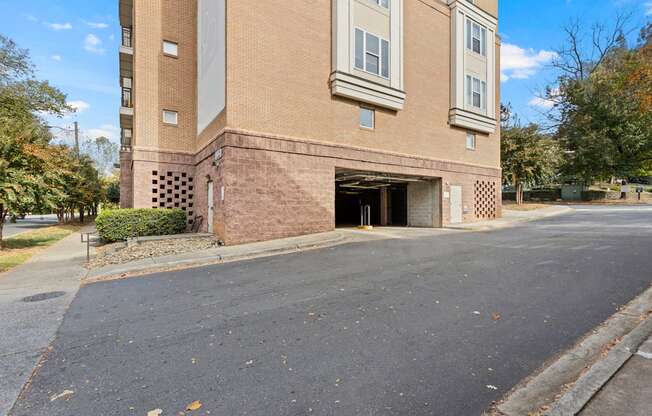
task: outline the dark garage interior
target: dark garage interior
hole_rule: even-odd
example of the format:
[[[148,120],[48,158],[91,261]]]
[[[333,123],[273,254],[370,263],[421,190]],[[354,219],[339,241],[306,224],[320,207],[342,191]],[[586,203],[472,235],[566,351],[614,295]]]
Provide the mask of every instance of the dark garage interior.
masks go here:
[[[407,193],[408,183],[412,181],[420,181],[421,179],[379,173],[342,170],[336,170],[335,218],[337,227],[361,226],[361,207],[369,205],[371,213],[371,225],[378,226],[408,226],[408,206]]]

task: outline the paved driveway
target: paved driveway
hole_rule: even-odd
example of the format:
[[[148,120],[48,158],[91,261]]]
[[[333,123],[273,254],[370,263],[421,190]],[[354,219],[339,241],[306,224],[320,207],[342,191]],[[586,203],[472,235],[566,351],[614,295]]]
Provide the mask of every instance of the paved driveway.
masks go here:
[[[68,311],[53,348],[23,399],[16,406],[14,415],[143,415],[160,407],[164,416],[180,414],[191,401],[200,400],[204,406],[193,415],[477,415],[542,363],[571,344],[649,286],[652,281],[649,255],[652,251],[652,208],[584,208],[572,215],[549,219],[511,229],[484,233],[461,232],[432,237],[359,243],[328,249],[92,285],[82,289]],[[75,393],[52,402],[50,397],[68,390]]]

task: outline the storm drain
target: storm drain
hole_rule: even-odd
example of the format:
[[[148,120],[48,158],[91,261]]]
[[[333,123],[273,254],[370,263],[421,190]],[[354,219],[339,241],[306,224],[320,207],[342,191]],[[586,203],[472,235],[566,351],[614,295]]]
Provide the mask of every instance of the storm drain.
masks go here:
[[[26,297],[21,300],[24,302],[38,302],[56,298],[60,297],[66,294],[66,292],[58,291],[56,292],[50,292],[38,294],[31,296]]]

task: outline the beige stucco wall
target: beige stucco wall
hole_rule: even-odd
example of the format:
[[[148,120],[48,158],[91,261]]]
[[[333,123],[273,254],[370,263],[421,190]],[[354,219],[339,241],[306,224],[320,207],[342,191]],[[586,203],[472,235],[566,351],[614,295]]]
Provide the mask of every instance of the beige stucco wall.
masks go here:
[[[239,0],[227,3],[227,20],[229,24],[227,38],[227,126],[251,131],[298,137],[349,145],[497,168],[499,164],[500,147],[498,134],[488,136],[478,135],[476,152],[465,149],[466,131],[449,127],[447,122],[450,104],[450,19],[448,6],[437,0],[405,1],[404,22],[405,89],[407,96],[404,110],[398,112],[376,109],[376,130],[372,132],[358,128],[359,103],[331,96],[328,81],[331,70],[331,23],[329,19],[331,0],[284,3]],[[293,25],[279,25],[278,21],[292,21]]]

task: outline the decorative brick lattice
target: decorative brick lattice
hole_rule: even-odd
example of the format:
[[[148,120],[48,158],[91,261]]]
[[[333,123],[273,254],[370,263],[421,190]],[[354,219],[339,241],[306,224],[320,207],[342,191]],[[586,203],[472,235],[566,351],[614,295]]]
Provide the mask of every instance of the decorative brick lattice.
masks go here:
[[[475,215],[477,218],[490,219],[495,219],[497,214],[497,205],[496,201],[497,195],[497,186],[496,182],[486,181],[476,181],[475,186]]]
[[[186,172],[166,172],[152,171],[152,208],[168,209],[179,208],[185,211],[187,215],[189,224],[192,225],[194,218],[195,211],[194,204],[194,193],[195,185],[192,177],[188,176]]]

